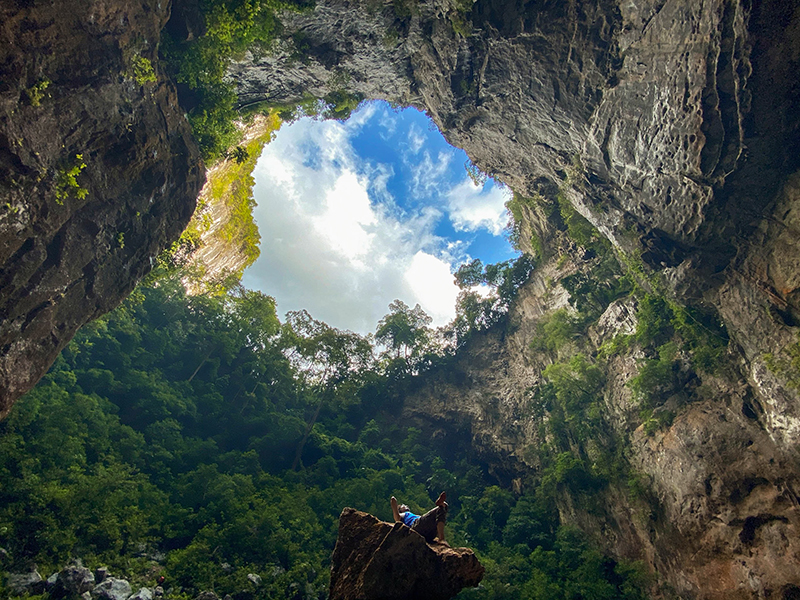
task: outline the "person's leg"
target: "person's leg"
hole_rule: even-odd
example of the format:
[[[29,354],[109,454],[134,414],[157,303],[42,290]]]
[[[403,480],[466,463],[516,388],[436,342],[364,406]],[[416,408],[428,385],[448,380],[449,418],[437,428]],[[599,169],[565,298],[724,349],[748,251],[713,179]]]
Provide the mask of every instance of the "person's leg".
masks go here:
[[[444,501],[441,506],[437,506],[420,517],[412,528],[414,530],[425,538],[428,543],[433,543],[434,539],[438,536],[439,540],[444,543],[444,524],[446,521],[448,506]]]
[[[437,533],[437,519],[436,512],[441,509],[437,507],[420,516],[418,520],[413,524],[412,529],[424,537],[427,543],[432,543]]]
[[[398,502],[396,497],[392,496],[390,501],[393,514],[394,521],[397,523],[402,522],[399,512],[398,507]]]

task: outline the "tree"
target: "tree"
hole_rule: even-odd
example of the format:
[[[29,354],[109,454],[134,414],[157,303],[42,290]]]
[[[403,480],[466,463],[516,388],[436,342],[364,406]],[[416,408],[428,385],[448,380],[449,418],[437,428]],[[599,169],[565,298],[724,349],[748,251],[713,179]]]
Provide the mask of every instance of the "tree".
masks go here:
[[[386,315],[379,321],[376,331],[375,340],[395,353],[395,358],[400,358],[402,350],[402,358],[408,363],[411,357],[419,356],[426,342],[430,340],[432,318],[426,314],[418,303],[412,310],[402,300],[396,299],[389,305],[390,313]]]
[[[374,364],[372,344],[367,339],[353,332],[339,330],[312,318],[306,310],[288,312],[282,335],[290,359],[298,365],[300,371],[307,374],[307,392],[319,398],[315,413],[309,423],[297,450],[292,466],[292,470],[298,467],[302,454],[303,448],[318,418],[325,399],[334,397],[338,387],[342,386],[350,378],[356,378]]]

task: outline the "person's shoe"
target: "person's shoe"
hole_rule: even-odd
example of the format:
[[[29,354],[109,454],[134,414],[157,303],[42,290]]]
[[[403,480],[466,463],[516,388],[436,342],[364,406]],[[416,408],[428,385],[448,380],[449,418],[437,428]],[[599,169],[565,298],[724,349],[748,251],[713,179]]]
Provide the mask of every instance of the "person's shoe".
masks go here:
[[[443,491],[439,496],[435,502],[436,507],[437,506],[445,507],[447,506],[446,499],[446,492]]]

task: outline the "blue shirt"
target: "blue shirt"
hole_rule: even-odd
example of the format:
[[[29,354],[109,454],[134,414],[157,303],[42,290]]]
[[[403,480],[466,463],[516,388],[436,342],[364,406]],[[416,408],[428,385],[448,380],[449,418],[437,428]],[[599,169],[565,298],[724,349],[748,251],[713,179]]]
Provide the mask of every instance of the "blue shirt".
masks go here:
[[[407,527],[412,527],[415,522],[419,519],[419,516],[414,514],[409,511],[401,514],[402,521]]]

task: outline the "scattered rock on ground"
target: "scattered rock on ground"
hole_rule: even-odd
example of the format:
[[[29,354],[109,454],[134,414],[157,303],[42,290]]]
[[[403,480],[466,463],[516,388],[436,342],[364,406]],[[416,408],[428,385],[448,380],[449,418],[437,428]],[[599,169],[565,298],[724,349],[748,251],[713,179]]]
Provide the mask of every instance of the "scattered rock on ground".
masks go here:
[[[257,587],[261,585],[262,581],[262,578],[258,575],[256,574],[250,573],[247,575],[247,579]]]
[[[427,544],[424,538],[404,525],[386,523],[366,513],[345,507],[340,517],[338,537],[331,564],[330,600],[446,600],[454,596],[463,588],[478,585],[484,575],[484,568],[469,548],[453,548],[438,544]]]
[[[15,595],[32,594],[42,594],[45,590],[45,581],[35,568],[27,573],[9,573],[7,581],[7,586]]]
[[[96,585],[104,581],[110,575],[109,571],[107,567],[98,567],[94,572],[95,579]]]
[[[76,564],[66,567],[58,574],[57,579],[52,591],[53,598],[60,598],[74,596],[78,596],[90,591],[94,587],[95,581],[94,576],[88,568]]]
[[[132,595],[132,588],[127,580],[112,577],[108,577],[95,586],[91,593],[92,597],[101,600],[126,600]]]
[[[147,588],[141,588],[137,593],[129,597],[128,600],[153,600],[154,594]],[[161,594],[163,596],[163,589]]]
[[[219,600],[217,594],[212,591],[203,591],[197,596],[195,600]]]
[[[46,579],[45,583],[46,591],[51,592],[56,585],[58,577],[58,572],[52,574]]]

